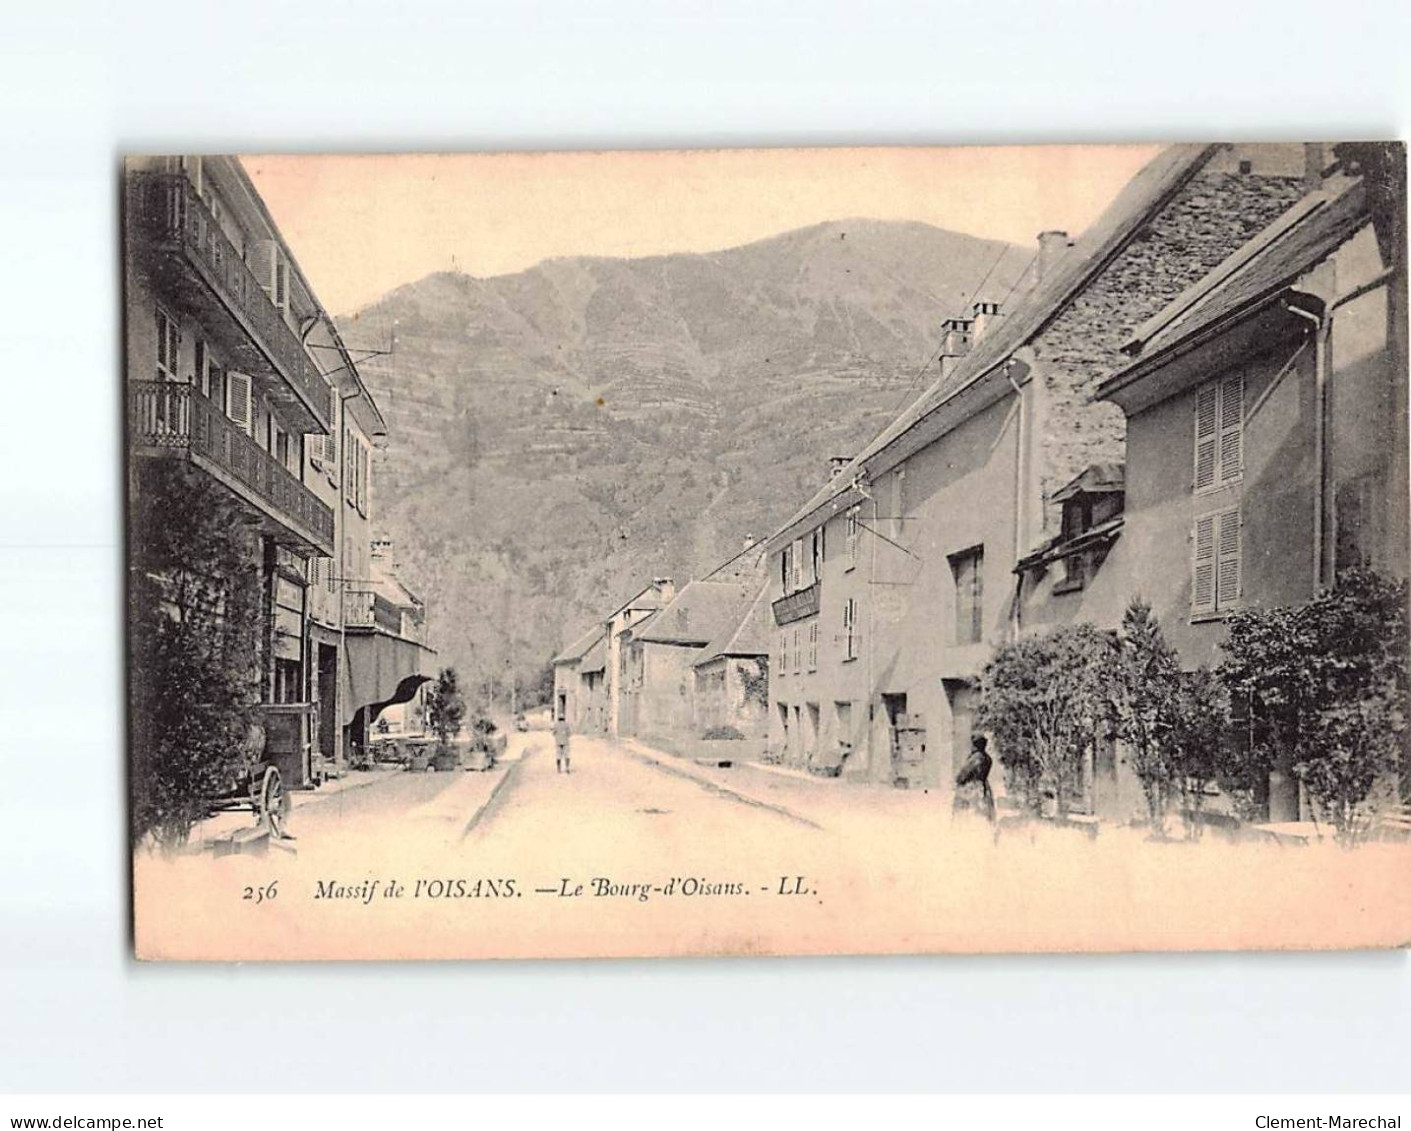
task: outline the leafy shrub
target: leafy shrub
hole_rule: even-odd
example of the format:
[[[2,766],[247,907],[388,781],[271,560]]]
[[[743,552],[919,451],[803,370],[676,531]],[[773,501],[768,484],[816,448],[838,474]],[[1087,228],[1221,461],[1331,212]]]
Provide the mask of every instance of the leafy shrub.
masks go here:
[[[260,690],[258,660],[263,624],[259,535],[223,487],[179,463],[155,462],[145,465],[131,515],[129,613],[131,776],[131,837],[135,845],[150,837],[166,849],[185,843],[194,824],[205,817],[209,801],[243,782],[247,766],[261,754],[263,734],[256,724]]]
[[[706,730],[701,737],[705,740],[744,740],[744,734],[733,726],[726,725],[713,727]]]

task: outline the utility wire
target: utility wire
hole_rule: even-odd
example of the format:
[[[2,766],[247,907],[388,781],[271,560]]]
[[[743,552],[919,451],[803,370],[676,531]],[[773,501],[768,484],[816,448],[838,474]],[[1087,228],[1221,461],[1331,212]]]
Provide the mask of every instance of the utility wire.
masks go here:
[[[909,401],[917,385],[932,363],[936,361],[944,344],[945,337],[944,331],[935,348],[912,379],[896,406],[890,411],[888,423]],[[983,289],[1001,260],[1010,248],[1009,244],[1004,244],[977,286],[967,294],[973,300]],[[963,317],[963,312],[953,317]],[[968,292],[962,292],[963,297]],[[1009,292],[1013,293],[1013,286]]]

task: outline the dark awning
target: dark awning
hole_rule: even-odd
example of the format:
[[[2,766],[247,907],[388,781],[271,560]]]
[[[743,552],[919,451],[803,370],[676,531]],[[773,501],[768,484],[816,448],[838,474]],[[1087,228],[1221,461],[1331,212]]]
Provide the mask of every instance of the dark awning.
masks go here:
[[[343,724],[350,724],[359,708],[374,707],[371,717],[389,704],[409,701],[420,684],[434,677],[434,651],[422,644],[378,631],[357,632],[348,631],[345,637]]]

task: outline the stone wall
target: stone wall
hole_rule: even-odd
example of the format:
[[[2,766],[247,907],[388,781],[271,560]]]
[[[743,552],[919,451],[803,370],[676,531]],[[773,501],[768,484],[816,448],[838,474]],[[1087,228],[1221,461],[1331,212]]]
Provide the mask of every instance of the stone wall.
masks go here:
[[[1054,492],[1093,463],[1125,460],[1124,413],[1113,403],[1092,401],[1094,388],[1128,359],[1119,350],[1137,328],[1267,226],[1306,192],[1303,180],[1297,177],[1210,171],[1209,167],[1192,178],[1127,244],[1099,274],[1032,342],[1039,377],[1039,488],[1043,502],[1043,537],[1057,532],[1061,508],[1048,503]]]

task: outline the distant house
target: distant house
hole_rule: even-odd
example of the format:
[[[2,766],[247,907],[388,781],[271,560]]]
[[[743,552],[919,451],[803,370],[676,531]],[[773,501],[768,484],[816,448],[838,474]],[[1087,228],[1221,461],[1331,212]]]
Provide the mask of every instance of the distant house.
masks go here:
[[[632,629],[626,651],[629,734],[691,734],[695,729],[694,689],[695,681],[694,664],[708,644],[735,628],[758,594],[759,580],[705,579],[689,582],[667,605]]]
[[[663,577],[656,579],[615,610],[604,622],[606,653],[603,658],[605,674],[605,713],[607,734],[636,733],[630,714],[624,718],[624,704],[629,712],[633,701],[628,688],[631,683],[628,667],[629,652],[624,646],[633,628],[658,611],[675,596],[675,586],[671,578]]]
[[[1120,349],[1133,331],[1289,207],[1305,190],[1309,154],[1303,146],[1172,146],[1143,168],[1075,245],[1062,232],[1041,234],[1030,289],[1011,304],[1007,295],[980,294],[968,313],[945,320],[939,379],[854,458],[830,469],[828,481],[768,542],[772,637],[770,745],[783,759],[823,774],[944,790],[969,745],[978,676],[996,646],[1022,633],[1083,618],[1114,625],[1128,596],[1108,579],[1124,506],[1125,419],[1112,405],[1093,399],[1096,386],[1126,360]],[[1090,788],[1089,805],[1122,804],[1118,790]]]
[[[594,734],[605,733],[607,722],[606,673],[607,639],[605,630],[597,641],[584,655],[579,664],[579,688],[578,727],[580,732]]]
[[[605,625],[596,624],[565,647],[553,660],[553,702],[556,718],[565,718],[576,732],[598,728],[585,726],[586,716],[591,709],[583,687],[582,663],[590,652],[604,642],[606,634]]]
[[[765,738],[769,725],[768,704],[770,633],[771,613],[768,600],[768,586],[761,585],[742,617],[704,647],[694,663],[694,729],[699,734],[726,728],[737,730],[746,738]]]
[[[1227,615],[1238,608],[1302,603],[1336,582],[1341,569],[1364,562],[1398,577],[1408,576],[1407,387],[1404,197],[1363,174],[1358,147],[1339,147],[1339,175],[1301,200],[1138,329],[1127,346],[1130,361],[1098,391],[1126,412],[1128,443],[1123,567],[1130,583],[1150,602],[1187,665],[1216,661]],[[1268,801],[1272,821],[1298,819],[1300,802],[1290,766],[1273,774]]]

